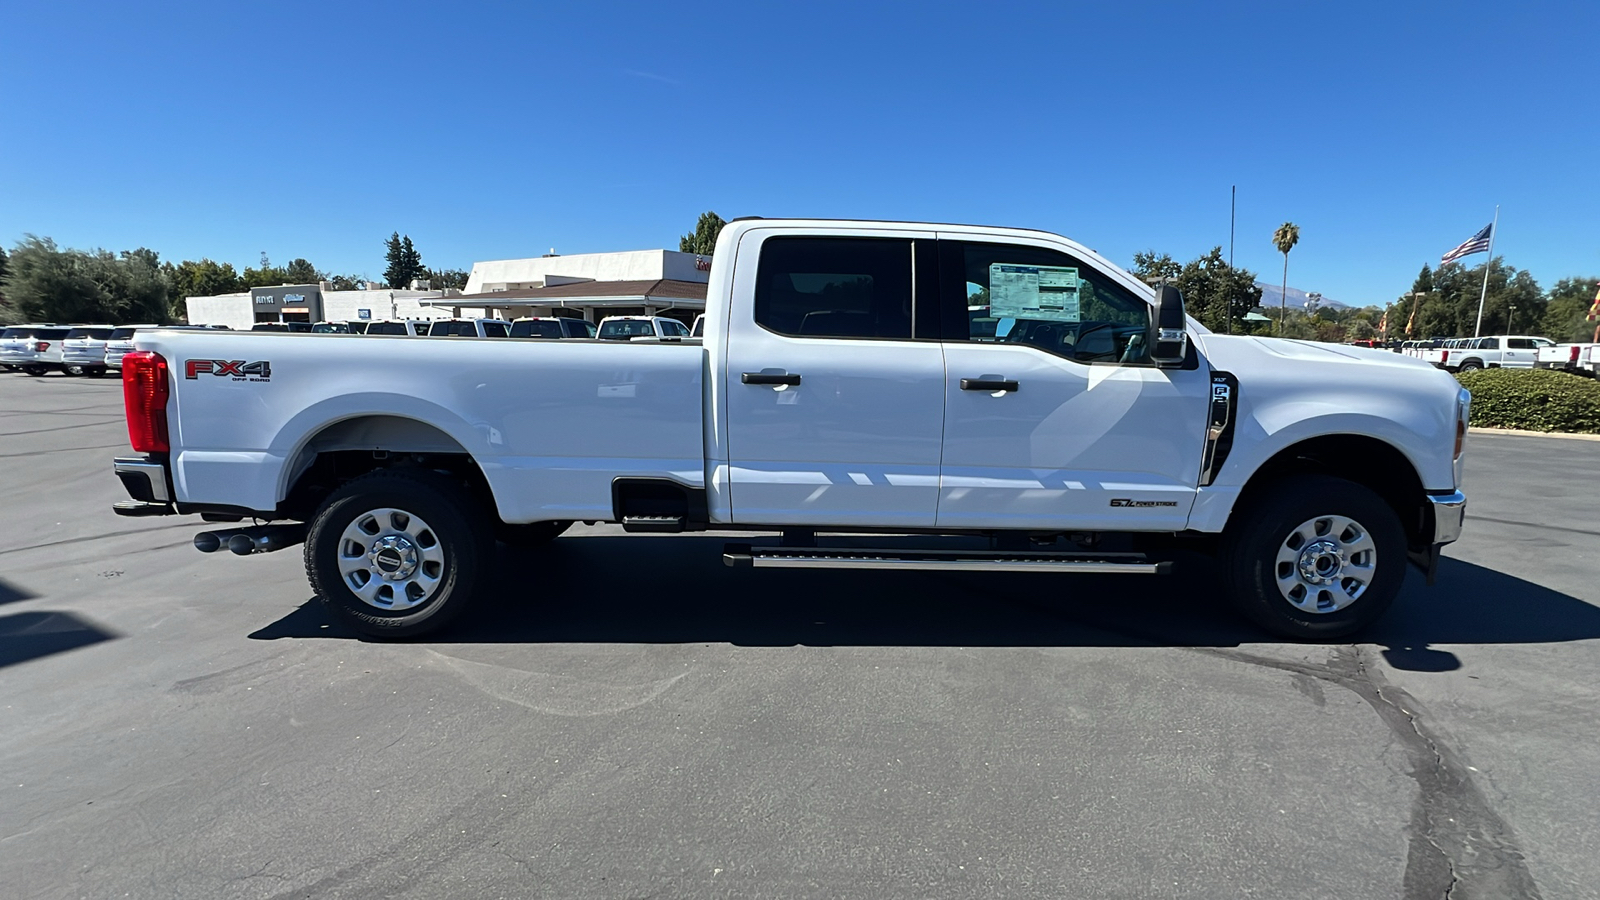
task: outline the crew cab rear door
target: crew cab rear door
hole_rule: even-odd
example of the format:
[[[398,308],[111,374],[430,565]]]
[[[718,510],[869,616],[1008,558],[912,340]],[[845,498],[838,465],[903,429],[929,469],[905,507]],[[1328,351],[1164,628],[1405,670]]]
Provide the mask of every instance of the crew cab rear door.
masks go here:
[[[1150,302],[1122,279],[1046,241],[939,234],[946,367],[945,422],[937,525],[942,528],[1017,528],[1063,530],[1180,530],[1186,526],[1199,476],[1211,372],[1196,351],[1190,368],[1158,369],[1148,360]]]
[[[933,527],[937,508],[945,375],[938,333],[935,243],[930,234],[871,228],[795,231],[753,228],[739,240],[734,273],[734,296],[727,332],[725,367],[728,473],[733,521],[743,524]],[[919,293],[928,313],[917,323]]]

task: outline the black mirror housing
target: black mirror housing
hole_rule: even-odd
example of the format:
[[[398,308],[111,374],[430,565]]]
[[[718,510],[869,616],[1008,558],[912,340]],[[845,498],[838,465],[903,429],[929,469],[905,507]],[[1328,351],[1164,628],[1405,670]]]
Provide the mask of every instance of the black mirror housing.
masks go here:
[[[1154,339],[1152,343],[1151,359],[1159,367],[1180,367],[1185,361],[1188,341],[1184,303],[1181,292],[1174,286],[1163,283],[1156,287],[1156,304],[1154,310]]]

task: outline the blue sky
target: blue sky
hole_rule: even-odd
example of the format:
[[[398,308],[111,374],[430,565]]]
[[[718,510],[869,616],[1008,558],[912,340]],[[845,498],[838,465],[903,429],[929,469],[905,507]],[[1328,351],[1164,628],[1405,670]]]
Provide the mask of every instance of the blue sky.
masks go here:
[[[1302,226],[1289,282],[1354,305],[1386,301],[1407,289],[1418,268],[1479,230],[1502,205],[1496,253],[1549,286],[1560,277],[1600,273],[1600,7],[1590,3],[808,3],[90,3],[9,1],[0,6],[0,80],[5,96],[0,142],[0,243],[34,232],[73,247],[154,248],[168,259],[211,257],[241,266],[302,256],[328,271],[379,275],[384,237],[409,233],[429,265],[465,268],[478,259],[672,246],[702,212],[973,222],[1043,228],[1074,237],[1122,264],[1149,247],[1186,259],[1228,242],[1229,185],[1239,185],[1236,262],[1275,282],[1282,266],[1269,235],[1285,219]]]

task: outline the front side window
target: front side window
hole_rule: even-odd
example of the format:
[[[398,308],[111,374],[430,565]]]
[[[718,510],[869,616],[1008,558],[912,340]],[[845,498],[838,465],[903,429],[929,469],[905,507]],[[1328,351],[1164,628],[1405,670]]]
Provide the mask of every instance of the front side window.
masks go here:
[[[941,241],[941,263],[947,339],[973,342],[1022,344],[1083,363],[1149,364],[1150,304],[1101,272],[1060,251],[1027,246]]]
[[[850,238],[772,237],[762,244],[754,301],[755,323],[778,334],[801,337],[909,340],[912,336],[912,241],[898,239]]]

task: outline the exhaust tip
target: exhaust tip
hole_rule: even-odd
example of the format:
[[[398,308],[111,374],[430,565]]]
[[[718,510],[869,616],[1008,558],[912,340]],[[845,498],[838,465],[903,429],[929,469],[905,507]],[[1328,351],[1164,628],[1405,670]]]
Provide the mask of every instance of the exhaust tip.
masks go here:
[[[214,532],[202,532],[195,535],[193,542],[194,547],[202,553],[213,553],[220,549],[223,545],[222,535]]]
[[[229,550],[234,554],[243,556],[253,554],[257,549],[257,541],[253,536],[243,533],[232,535],[227,542]]]

